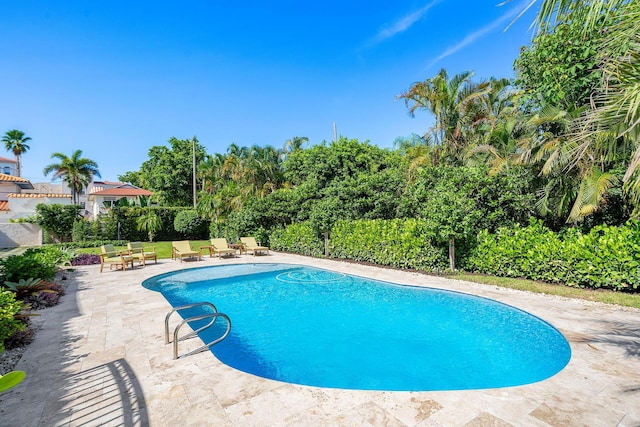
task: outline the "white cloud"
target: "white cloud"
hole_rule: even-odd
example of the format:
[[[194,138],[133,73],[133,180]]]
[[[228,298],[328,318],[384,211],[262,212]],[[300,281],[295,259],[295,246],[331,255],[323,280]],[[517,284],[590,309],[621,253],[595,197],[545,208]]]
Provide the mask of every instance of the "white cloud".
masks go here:
[[[433,0],[421,8],[411,13],[400,19],[391,25],[386,27],[381,30],[369,41],[368,46],[372,46],[392,37],[409,29],[417,22],[434,6],[443,0]]]
[[[506,22],[511,20],[522,11],[522,5],[518,5],[508,11],[489,24],[469,34],[453,46],[447,49],[428,64],[427,68],[429,68],[441,60],[455,53],[491,32],[497,29],[496,28],[505,26]]]

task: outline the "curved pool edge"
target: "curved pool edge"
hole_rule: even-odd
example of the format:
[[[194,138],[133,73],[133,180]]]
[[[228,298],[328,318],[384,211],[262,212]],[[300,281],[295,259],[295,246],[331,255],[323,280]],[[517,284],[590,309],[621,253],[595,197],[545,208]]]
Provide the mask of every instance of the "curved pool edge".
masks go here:
[[[482,295],[478,295],[474,293],[428,285],[401,283],[350,273],[339,273],[362,279],[375,281],[391,287],[410,288],[435,291],[453,295],[461,295],[486,301],[492,304],[497,304],[531,318],[543,324],[561,338],[566,345],[567,355],[566,361],[557,371],[546,377],[527,382],[522,382],[497,386],[473,388],[443,388],[435,390],[421,388],[416,389],[358,388],[346,388],[357,390],[419,391],[430,391],[476,390],[488,388],[499,388],[523,386],[546,380],[558,374],[569,364],[572,358],[573,352],[570,344],[562,332],[550,322],[519,307]],[[187,272],[195,272],[199,270],[213,270],[221,268],[230,268],[229,264],[214,266],[210,265],[185,268],[152,276],[142,282],[142,286],[150,290],[160,292],[148,284],[159,278],[164,278],[181,274]],[[245,266],[262,267],[269,266],[279,268],[286,268],[307,267],[331,273],[337,273],[334,269],[312,266],[307,264],[290,262],[266,263],[244,262],[246,263],[233,263],[238,268]],[[233,368],[254,375],[272,380],[314,387],[345,389],[340,386],[320,385],[312,383],[292,381],[275,377],[271,377],[240,369],[232,365],[227,365]]]

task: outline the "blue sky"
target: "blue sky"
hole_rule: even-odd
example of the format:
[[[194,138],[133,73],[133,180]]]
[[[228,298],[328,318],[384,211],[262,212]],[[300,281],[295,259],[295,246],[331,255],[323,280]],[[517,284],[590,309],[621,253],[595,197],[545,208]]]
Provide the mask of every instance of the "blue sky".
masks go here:
[[[19,128],[32,138],[29,151],[23,155],[23,176],[35,182],[51,181],[41,173],[55,151],[68,155],[81,148],[84,156],[97,161],[104,180],[116,180],[118,174],[139,169],[151,146],[165,144],[172,135],[183,140],[195,135],[210,153],[224,153],[230,144],[282,147],[292,136],[307,136],[312,144],[333,140],[333,121],[340,135],[368,141],[381,147],[391,147],[397,137],[424,133],[432,121],[427,112],[410,117],[403,102],[395,99],[415,82],[431,77],[444,67],[451,75],[473,69],[476,79],[513,76],[512,65],[522,46],[530,43],[533,9],[506,32],[502,31],[529,0],[514,0],[498,8],[498,0],[366,1],[331,0],[310,2],[275,0],[258,2],[174,1],[134,2],[136,1],[4,1],[0,5],[0,82],[3,91],[0,106],[0,133]],[[0,156],[13,157],[3,150]]]

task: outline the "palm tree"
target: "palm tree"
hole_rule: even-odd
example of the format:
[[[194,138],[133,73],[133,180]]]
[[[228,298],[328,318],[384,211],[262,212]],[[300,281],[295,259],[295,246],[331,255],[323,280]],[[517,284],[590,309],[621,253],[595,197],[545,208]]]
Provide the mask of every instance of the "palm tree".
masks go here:
[[[486,95],[491,89],[490,83],[486,82],[475,84],[470,81],[474,73],[469,71],[455,75],[450,80],[446,70],[442,69],[436,76],[413,84],[408,91],[398,96],[398,98],[403,98],[411,116],[415,116],[415,110],[426,109],[434,115],[435,123],[431,130],[434,136],[434,143],[442,147],[445,155],[449,160],[459,164],[462,160],[463,152],[468,144],[469,134],[477,120],[473,106],[474,101]]]
[[[306,137],[300,137],[296,136],[286,141],[282,150],[281,151],[281,160],[284,161],[289,154],[296,151],[301,150],[305,144],[309,142],[309,139]]]
[[[2,139],[4,143],[7,150],[13,152],[17,163],[17,167],[16,172],[17,176],[21,176],[21,155],[31,148],[25,143],[31,140],[31,137],[26,137],[24,132],[14,129],[6,132]]]
[[[87,158],[82,157],[82,150],[75,150],[70,157],[58,152],[52,154],[51,158],[59,159],[60,163],[53,163],[46,166],[43,171],[44,176],[54,171],[53,180],[60,178],[72,188],[73,202],[77,204],[77,197],[82,191],[86,187],[90,184],[94,176],[100,177],[98,166],[96,162]]]
[[[152,242],[154,237],[157,232],[162,230],[163,224],[162,220],[159,215],[151,209],[147,209],[147,211],[137,219],[137,227],[139,231],[147,231],[149,239],[149,242]]]
[[[602,41],[601,52],[611,52],[610,46],[624,44],[629,47],[623,56],[605,56],[601,65],[604,76],[604,85],[594,94],[592,105],[573,122],[571,134],[568,138],[567,163],[569,169],[590,163],[589,173],[582,175],[587,179],[583,186],[593,188],[584,194],[594,194],[604,191],[616,182],[601,165],[610,163],[612,154],[616,154],[619,160],[624,159],[625,172],[623,177],[624,187],[636,206],[635,217],[640,214],[640,31],[640,3],[636,0],[540,0],[541,4],[537,18],[538,32],[551,31],[557,22],[580,18],[585,30],[599,28],[599,23],[604,18],[615,17],[615,23],[606,29],[606,35]],[[589,201],[584,208],[572,208],[572,215],[580,212],[587,213],[591,210]],[[534,4],[539,0],[531,0],[525,10]],[[600,199],[592,196],[591,201]]]
[[[409,138],[403,139],[397,139],[394,143],[394,148],[398,151],[401,156],[402,166],[406,173],[407,183],[412,183],[417,179],[420,169],[431,166],[438,163],[439,147],[434,147],[432,134],[428,134],[423,137],[413,134]]]

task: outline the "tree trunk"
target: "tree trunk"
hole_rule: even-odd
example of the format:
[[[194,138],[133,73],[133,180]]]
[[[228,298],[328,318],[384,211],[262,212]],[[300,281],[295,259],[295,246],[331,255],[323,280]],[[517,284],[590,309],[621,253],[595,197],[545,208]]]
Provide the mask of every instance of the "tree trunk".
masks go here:
[[[452,236],[449,241],[449,264],[451,272],[455,272],[455,240]]]
[[[325,257],[329,258],[329,233],[324,233],[324,245]]]

